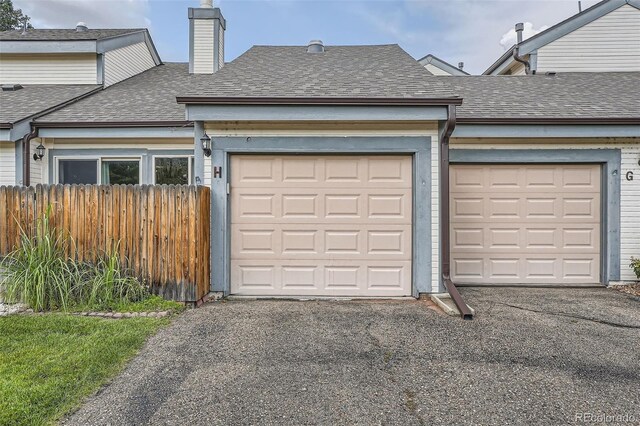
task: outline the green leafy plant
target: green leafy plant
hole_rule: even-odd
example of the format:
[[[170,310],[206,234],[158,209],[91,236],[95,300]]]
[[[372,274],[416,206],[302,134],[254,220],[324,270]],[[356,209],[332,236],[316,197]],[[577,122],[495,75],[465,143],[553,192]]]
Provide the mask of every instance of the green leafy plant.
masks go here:
[[[114,244],[110,250],[99,257],[95,264],[84,264],[84,277],[77,289],[76,299],[78,303],[94,309],[111,309],[120,304],[140,301],[149,296],[148,292],[138,279],[122,268],[120,259],[118,255],[118,244]]]
[[[21,244],[0,262],[0,267],[3,271],[2,286],[4,290],[6,300],[10,302],[24,302],[35,310],[67,309],[73,289],[82,275],[78,265],[66,258],[65,254],[71,241],[49,224],[50,208],[41,219],[37,220],[35,233],[34,237],[29,237],[25,231],[21,229]]]
[[[640,258],[637,258],[631,257],[631,261],[630,266],[633,270],[636,275],[637,278],[640,279]]]
[[[73,256],[67,255],[75,253],[75,244],[70,236],[50,225],[50,209],[42,217],[37,220],[35,233],[32,237],[22,228],[20,244],[0,262],[3,277],[0,286],[4,291],[4,297],[7,302],[24,302],[36,311],[79,309],[116,309],[120,305],[144,301],[150,296],[146,287],[132,274],[122,267],[123,263],[118,255],[118,243],[115,244],[92,263],[75,261]]]

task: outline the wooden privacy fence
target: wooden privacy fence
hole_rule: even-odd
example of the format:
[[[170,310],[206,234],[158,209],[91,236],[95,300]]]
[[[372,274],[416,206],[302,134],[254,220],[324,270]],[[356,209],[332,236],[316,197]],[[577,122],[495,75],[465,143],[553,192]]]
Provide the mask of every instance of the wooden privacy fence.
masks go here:
[[[112,185],[38,185],[34,187],[0,186],[0,256],[5,255],[18,245],[22,228],[31,236],[36,227],[37,219],[42,218],[50,205],[50,224],[71,237],[74,243],[69,254],[78,260],[90,262],[117,244],[117,249],[124,266],[129,269],[149,286],[152,292],[174,300],[190,302],[197,301],[209,292],[210,279],[210,191],[208,187],[179,185]]]

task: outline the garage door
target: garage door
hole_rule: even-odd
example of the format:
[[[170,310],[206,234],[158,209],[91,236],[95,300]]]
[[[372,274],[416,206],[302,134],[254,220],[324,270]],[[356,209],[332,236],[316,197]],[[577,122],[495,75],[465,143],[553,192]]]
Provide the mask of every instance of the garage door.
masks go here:
[[[600,282],[600,165],[452,165],[451,170],[451,265],[453,281],[459,283],[518,284],[575,284]]]
[[[410,156],[259,156],[238,155],[231,158],[231,293],[241,295],[385,296],[405,296],[411,294],[412,160]]]

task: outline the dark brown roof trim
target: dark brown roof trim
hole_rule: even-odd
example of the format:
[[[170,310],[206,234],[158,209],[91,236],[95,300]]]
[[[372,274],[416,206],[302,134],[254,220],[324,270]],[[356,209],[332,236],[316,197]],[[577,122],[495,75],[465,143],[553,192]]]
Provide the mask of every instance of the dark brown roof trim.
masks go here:
[[[0,123],[0,129],[10,129],[14,126],[10,123]]]
[[[151,127],[193,127],[193,121],[140,121],[138,122],[116,121],[110,122],[34,122],[34,126],[37,128],[119,128],[123,127],[128,128]]]
[[[457,124],[530,124],[566,124],[599,125],[630,124],[628,125],[640,124],[640,117],[596,118],[585,118],[581,117],[565,118],[550,117],[550,118],[500,118],[457,118]]]
[[[296,97],[204,97],[189,96],[185,97],[177,97],[177,102],[183,104],[233,105],[338,105],[361,106],[431,106],[454,105],[461,105],[463,100],[457,97],[445,98],[349,98],[327,97],[302,98]]]

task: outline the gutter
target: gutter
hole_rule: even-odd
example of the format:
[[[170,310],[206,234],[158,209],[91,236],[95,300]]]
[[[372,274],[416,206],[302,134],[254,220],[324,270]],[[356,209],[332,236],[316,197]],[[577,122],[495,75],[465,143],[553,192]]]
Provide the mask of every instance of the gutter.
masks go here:
[[[445,98],[354,98],[328,97],[301,98],[297,97],[207,97],[187,96],[185,97],[176,97],[177,103],[186,104],[229,105],[326,105],[333,106],[338,105],[361,106],[433,106],[462,105],[462,98],[455,97]]]
[[[34,126],[38,128],[113,128],[126,127],[130,128],[143,127],[193,127],[193,121],[139,121],[135,122],[121,121],[112,121],[110,122],[34,122]]]
[[[597,125],[617,125],[624,124],[633,125],[640,124],[640,117],[622,117],[600,118],[592,118],[574,117],[560,118],[556,117],[542,118],[537,117],[489,118],[470,117],[466,118],[459,118],[456,124],[486,124],[490,125],[501,124],[533,124],[548,125],[577,124],[588,125],[586,124]]]
[[[441,224],[440,229],[442,265],[442,277],[445,287],[459,311],[463,320],[473,320],[473,314],[462,298],[455,285],[451,280],[450,273],[450,215],[449,174],[449,141],[456,125],[456,109],[454,105],[448,105],[448,117],[444,127],[443,134],[439,145],[440,173],[440,218]]]

